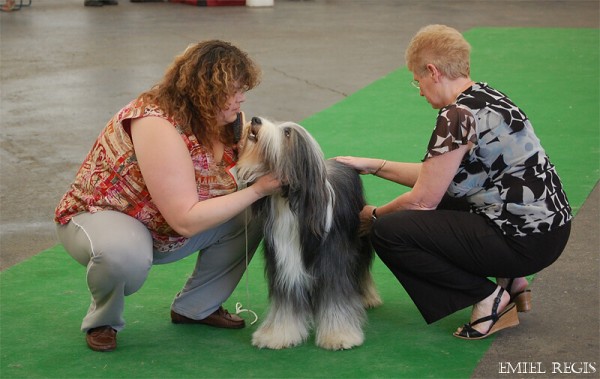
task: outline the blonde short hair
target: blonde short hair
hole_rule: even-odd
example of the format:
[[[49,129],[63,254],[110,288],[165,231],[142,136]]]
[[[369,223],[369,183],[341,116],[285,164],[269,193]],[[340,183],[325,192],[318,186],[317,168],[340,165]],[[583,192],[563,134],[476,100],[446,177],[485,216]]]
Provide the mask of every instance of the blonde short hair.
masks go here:
[[[415,74],[421,76],[426,73],[428,64],[434,64],[443,74],[451,79],[455,79],[461,77],[469,77],[470,73],[470,56],[471,46],[456,29],[443,25],[429,25],[419,30],[410,42],[405,54],[406,63],[409,70]]]

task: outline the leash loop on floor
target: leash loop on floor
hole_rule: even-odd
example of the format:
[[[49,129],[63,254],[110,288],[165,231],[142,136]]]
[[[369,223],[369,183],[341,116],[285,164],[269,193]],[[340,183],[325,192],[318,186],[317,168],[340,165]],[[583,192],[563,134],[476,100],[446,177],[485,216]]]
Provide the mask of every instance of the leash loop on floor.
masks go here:
[[[237,302],[236,305],[236,314],[240,314],[242,312],[247,312],[251,313],[254,317],[254,321],[253,321],[249,324],[253,325],[258,319],[258,318],[257,314],[253,311],[249,309],[244,309],[241,303],[242,302]]]

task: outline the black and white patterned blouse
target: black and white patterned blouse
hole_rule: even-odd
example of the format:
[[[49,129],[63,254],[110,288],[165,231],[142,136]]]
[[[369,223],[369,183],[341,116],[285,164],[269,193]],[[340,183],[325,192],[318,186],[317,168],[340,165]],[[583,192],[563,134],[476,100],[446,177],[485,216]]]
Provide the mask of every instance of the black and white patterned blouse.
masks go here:
[[[540,143],[527,116],[505,95],[483,83],[477,83],[461,94],[454,103],[443,108],[439,111],[435,128],[428,146],[428,151],[424,159],[444,154],[470,142],[474,144],[464,158],[447,192],[450,196],[467,198],[473,212],[484,215],[500,227],[505,234],[513,236],[523,236],[535,233],[543,233],[565,224],[572,218],[570,206],[558,175]]]

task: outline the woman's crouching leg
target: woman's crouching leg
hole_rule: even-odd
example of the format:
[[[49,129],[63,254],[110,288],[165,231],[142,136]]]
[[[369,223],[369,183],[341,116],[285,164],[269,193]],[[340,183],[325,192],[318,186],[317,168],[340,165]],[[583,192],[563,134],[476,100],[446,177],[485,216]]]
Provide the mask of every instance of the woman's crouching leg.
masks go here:
[[[152,264],[153,249],[151,235],[145,226],[137,220],[120,212],[110,211],[102,211],[94,213],[86,213],[75,216],[67,225],[58,227],[58,235],[66,250],[80,263],[87,267],[87,283],[92,297],[90,306],[81,327],[84,332],[92,328],[107,325],[118,331],[124,328],[125,322],[123,318],[124,302],[125,296],[132,294],[139,290],[145,281]]]

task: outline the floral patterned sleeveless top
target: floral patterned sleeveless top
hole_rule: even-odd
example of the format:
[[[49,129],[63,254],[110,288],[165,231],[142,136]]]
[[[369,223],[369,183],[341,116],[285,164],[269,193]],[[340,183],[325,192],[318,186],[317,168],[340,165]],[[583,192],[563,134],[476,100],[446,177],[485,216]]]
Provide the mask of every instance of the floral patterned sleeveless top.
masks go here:
[[[466,198],[473,212],[483,215],[497,225],[508,236],[525,236],[534,233],[543,233],[566,224],[572,217],[571,208],[556,170],[543,149],[527,116],[505,95],[483,83],[477,83],[458,96],[456,102],[439,110],[435,128],[428,146],[428,151],[424,159],[440,155],[471,142],[473,146],[463,159],[456,174],[447,191],[449,196]]]
[[[155,106],[144,107],[134,100],[118,112],[108,123],[101,133],[79,169],[74,181],[55,209],[55,222],[66,225],[74,215],[85,212],[93,213],[104,210],[119,211],[137,219],[148,228],[152,236],[155,250],[162,252],[172,251],[184,245],[187,239],[177,233],[170,227],[153,202],[143,179],[135,154],[129,130],[131,120],[149,116],[160,117],[170,122],[179,133],[188,148],[194,167],[199,201],[232,193],[238,189],[237,181],[233,171],[237,158],[231,146],[226,146],[221,162],[215,162],[211,151],[200,144],[188,126],[179,125]]]

